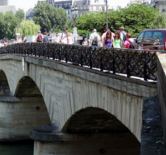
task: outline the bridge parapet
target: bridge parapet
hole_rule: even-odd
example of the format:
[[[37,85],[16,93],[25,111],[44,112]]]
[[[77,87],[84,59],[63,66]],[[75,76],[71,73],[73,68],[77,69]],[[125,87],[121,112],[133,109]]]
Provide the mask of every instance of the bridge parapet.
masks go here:
[[[6,53],[15,54],[19,54],[31,56],[40,57],[56,60],[77,65],[84,67],[101,71],[114,74],[122,74],[128,77],[139,77],[144,79],[145,80],[157,80],[156,76],[157,66],[156,56],[155,52],[147,51],[134,50],[122,49],[116,49],[98,48],[86,47],[82,46],[70,45],[59,44],[45,43],[24,43],[22,44],[16,44],[5,47],[0,49],[0,54]]]
[[[157,82],[158,88],[158,92],[161,109],[162,120],[162,124],[164,133],[164,141],[166,147],[166,123],[165,125],[166,119],[166,90],[165,92],[166,86],[166,55],[165,53],[163,54],[158,53],[157,55],[158,57],[158,83]]]

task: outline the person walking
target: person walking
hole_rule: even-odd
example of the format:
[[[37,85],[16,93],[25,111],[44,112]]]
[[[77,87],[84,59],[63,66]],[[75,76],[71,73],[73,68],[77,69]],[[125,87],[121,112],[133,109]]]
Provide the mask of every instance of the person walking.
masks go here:
[[[123,46],[123,42],[120,37],[120,33],[118,31],[114,33],[116,34],[115,35],[113,43],[113,47],[116,48],[122,48]]]
[[[99,47],[101,42],[101,37],[100,36],[96,30],[97,29],[93,29],[93,31],[90,35],[89,42],[90,46],[97,47]]]
[[[133,43],[133,41],[131,39],[131,35],[132,34],[128,33],[126,35],[126,40],[124,42],[124,48],[134,48]]]
[[[42,31],[39,31],[36,39],[36,42],[43,42],[43,36],[41,32]]]
[[[43,41],[44,43],[48,43],[49,42],[49,38],[48,33],[46,30],[44,33]]]
[[[122,25],[119,29],[120,37],[120,39],[124,42],[126,39],[126,35],[127,33],[125,31],[123,26]]]
[[[101,37],[102,45],[103,48],[105,45],[105,41],[106,35],[108,31],[111,31],[112,41],[114,40],[114,33],[108,28],[107,27],[104,31],[104,32]]]
[[[107,31],[106,35],[104,39],[104,42],[103,47],[110,48],[114,47],[113,46],[112,32],[111,31]]]

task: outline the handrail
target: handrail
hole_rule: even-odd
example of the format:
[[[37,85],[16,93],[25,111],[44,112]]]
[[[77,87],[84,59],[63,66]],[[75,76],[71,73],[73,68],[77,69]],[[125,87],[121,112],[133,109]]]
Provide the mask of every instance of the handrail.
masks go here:
[[[142,50],[124,49],[118,49],[98,48],[88,47],[76,45],[70,45],[50,43],[22,43],[18,44],[15,44],[0,48],[0,54],[8,53],[13,54],[20,54],[26,56],[28,56],[41,57],[58,61],[62,61],[66,63],[70,63],[84,67],[88,67],[91,69],[98,69],[101,71],[113,74],[125,74],[128,78],[133,76],[143,78],[145,81],[150,80],[157,80],[156,74],[157,68],[157,62],[156,55],[155,51]]]

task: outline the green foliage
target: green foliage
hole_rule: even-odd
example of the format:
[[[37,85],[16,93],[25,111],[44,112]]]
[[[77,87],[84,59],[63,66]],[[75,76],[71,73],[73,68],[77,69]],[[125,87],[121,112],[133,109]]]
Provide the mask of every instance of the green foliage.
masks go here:
[[[88,38],[91,32],[92,31],[84,30],[78,30],[78,34],[81,36],[87,37]]]
[[[22,21],[24,18],[25,14],[23,10],[22,9],[18,9],[20,10],[17,10],[15,15],[18,19],[18,20]]]
[[[155,19],[153,27],[156,28],[166,28],[166,14],[164,13],[160,14],[157,15],[159,16]]]
[[[40,30],[40,26],[34,23],[33,21],[29,20],[23,20],[17,28],[17,32],[19,33],[23,36],[33,35],[38,34],[36,33]]]
[[[132,4],[125,8],[120,8],[117,10],[113,10],[109,11],[107,16],[108,18],[108,24],[110,29],[114,31],[118,29],[119,27],[124,26],[126,31],[130,32],[133,36],[135,36],[141,31],[144,29],[149,28],[153,28],[164,27],[166,24],[164,17],[159,14],[158,10],[156,10],[150,6],[142,4]],[[102,12],[98,13],[89,13],[84,15],[77,19],[77,26],[79,30],[88,30],[92,31],[92,29],[96,28],[99,32],[103,32],[103,30],[106,24],[106,14]]]
[[[76,24],[78,28],[78,29],[82,30],[91,31],[95,28],[100,31],[101,30],[102,30],[105,24],[105,20],[104,15],[103,13],[88,13],[84,15],[77,19]]]
[[[15,29],[17,25],[18,21],[17,17],[12,13],[10,12],[8,12],[4,14],[1,13],[0,16],[0,39],[6,38],[5,37],[10,39],[15,37]]]
[[[54,29],[62,29],[66,23],[67,19],[65,11],[62,9],[56,8],[53,6],[47,3],[38,3],[34,9],[34,15],[33,20],[34,18],[35,23],[39,24],[41,26],[41,30],[43,31],[45,30],[50,31],[54,31]]]
[[[121,9],[120,14],[121,19],[121,23],[131,34],[136,35],[141,31],[144,29],[151,28],[153,28],[154,22],[154,21],[157,17],[158,13],[158,11],[151,7],[143,4],[135,4],[131,5],[127,8]]]

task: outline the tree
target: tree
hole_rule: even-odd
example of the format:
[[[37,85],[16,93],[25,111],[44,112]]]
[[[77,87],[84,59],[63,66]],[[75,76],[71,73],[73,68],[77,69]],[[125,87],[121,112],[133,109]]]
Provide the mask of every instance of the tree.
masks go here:
[[[40,30],[40,26],[34,23],[33,21],[29,20],[23,20],[17,28],[17,32],[19,33],[23,36],[33,35],[38,34],[36,33]]]
[[[108,24],[110,29],[115,30],[119,29],[119,27],[124,26],[126,30],[130,32],[133,36],[137,36],[138,33],[144,29],[149,28],[154,28],[160,25],[155,23],[162,23],[163,26],[165,22],[164,19],[164,17],[159,14],[157,10],[150,6],[142,4],[133,4],[131,5],[130,5],[125,8],[120,8],[116,10],[112,10],[109,12],[108,13]],[[91,30],[94,28],[95,28],[100,32],[102,32],[105,26],[106,20],[106,15],[102,12],[98,13],[89,13],[84,15],[77,19],[77,25],[79,30]],[[159,18],[160,16],[160,22],[158,22]]]
[[[11,39],[15,37],[15,29],[17,25],[18,21],[18,20],[14,14],[10,12],[8,12],[4,14],[1,13],[0,16],[0,39],[2,39],[6,37],[9,39]]]
[[[119,13],[119,19],[118,19],[122,25],[117,25],[115,26],[121,26],[123,25],[131,34],[135,36],[141,31],[144,29],[151,28],[153,28],[155,19],[158,18],[158,10],[156,10],[152,7],[144,4],[133,4],[128,7],[120,10]],[[119,27],[115,27],[117,28]]]
[[[67,19],[65,11],[62,9],[57,8],[45,2],[46,3],[38,3],[34,9],[34,14],[33,19],[35,22],[36,23],[40,25],[41,29],[41,31],[45,31],[46,30],[48,31],[56,29],[62,29],[66,23]]]
[[[165,17],[166,14],[164,13],[160,13],[162,14],[158,14],[158,18],[155,19],[153,26],[155,28],[165,28],[166,26],[166,15]]]
[[[24,19],[25,15],[24,11],[22,9],[18,9],[20,10],[17,10],[15,16],[21,21]]]

